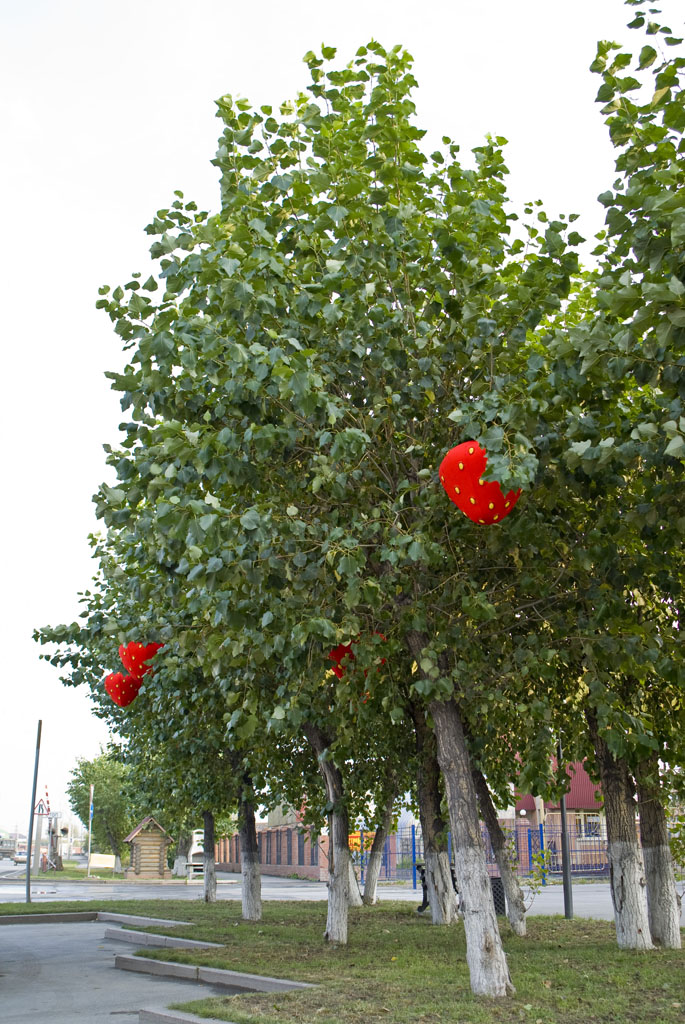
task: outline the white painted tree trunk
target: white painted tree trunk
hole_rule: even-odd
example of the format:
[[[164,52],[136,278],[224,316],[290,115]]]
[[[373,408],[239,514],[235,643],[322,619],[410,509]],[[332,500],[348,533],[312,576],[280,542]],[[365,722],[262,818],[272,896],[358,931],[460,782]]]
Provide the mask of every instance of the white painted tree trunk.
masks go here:
[[[187,858],[185,855],[177,854],[174,860],[172,871],[172,877],[186,877],[187,873]]]
[[[113,869],[114,873],[121,873],[122,869],[121,863],[121,859],[118,853],[115,857],[114,867]]]
[[[346,812],[339,814],[334,811],[330,816],[329,839],[329,865],[327,922],[324,936],[327,941],[333,944],[346,945],[348,940],[348,912],[349,902],[350,862],[348,842],[348,818]]]
[[[646,950],[653,948],[650,935],[646,895],[646,884],[643,864],[638,843],[609,839],[608,846],[611,891],[614,910],[618,946],[625,949]]]
[[[458,919],[458,900],[454,888],[448,854],[447,850],[427,849],[424,856],[426,878],[427,894],[430,906],[432,923],[436,925],[450,925]]]
[[[389,791],[386,796],[385,806],[381,822],[377,826],[372,844],[366,869],[363,899],[364,904],[368,906],[374,905],[377,901],[377,888],[386,840],[392,824],[394,803],[396,798],[397,788],[395,773],[391,772],[388,777]]]
[[[680,914],[680,903],[676,887],[674,870],[669,843],[668,824],[664,807],[658,753],[654,753],[639,764],[636,774],[641,841],[645,872],[649,924],[652,940],[665,948],[681,949]]]
[[[179,837],[172,872],[172,876],[185,878],[187,875],[187,856],[192,843],[192,837],[188,834],[182,833]]]
[[[376,849],[372,846],[366,867],[363,899],[363,903],[368,906],[374,905],[377,901],[377,886],[382,864],[383,850],[385,839],[383,839],[383,844],[379,843]]]
[[[481,834],[477,798],[471,772],[471,765],[459,711],[455,702],[451,700],[446,702],[434,701],[430,705],[437,742],[438,758],[445,782],[453,839],[456,877],[464,923],[471,988],[473,994],[494,997],[504,997],[514,992],[499,932]]]
[[[204,828],[204,837],[203,841],[204,849],[203,860],[204,864],[203,897],[205,902],[215,902],[217,897],[217,890],[215,856],[214,818],[212,813],[204,810],[203,814]]]
[[[521,937],[525,937],[527,933],[525,914],[526,910],[522,888],[507,855],[505,849],[499,857],[496,850],[495,853],[505,894],[507,918],[514,933]]]
[[[485,777],[479,768],[473,768],[473,776],[482,818],[488,830],[492,847],[498,867],[505,895],[507,917],[510,925],[515,934],[521,937],[526,936],[525,903],[521,887],[512,865],[507,848],[506,837],[499,823],[495,806]]]
[[[261,920],[262,916],[261,881],[261,873],[253,803],[243,795],[240,801],[239,809],[240,821],[240,851],[242,890],[242,916],[244,920],[256,922]]]
[[[606,817],[611,890],[618,946],[625,949],[646,950],[653,948],[650,934],[643,863],[637,837],[633,788],[626,762],[614,757],[600,733],[596,713],[590,707],[585,713],[599,768]]]
[[[331,944],[347,945],[348,936],[349,885],[350,881],[349,828],[348,813],[344,803],[343,780],[339,769],[328,756],[332,740],[316,725],[306,721],[301,728],[313,749],[324,780],[328,803],[333,809],[329,817],[328,896],[327,922],[324,937]]]
[[[352,857],[349,851],[349,845],[348,848],[349,876],[349,906],[354,907],[358,907],[363,905],[363,900],[358,879]]]
[[[415,729],[418,758],[417,785],[426,874],[427,892],[430,905],[432,924],[437,925],[450,925],[458,919],[458,903],[454,890],[447,848],[447,825],[441,812],[440,768],[437,758],[437,747],[434,733],[427,724],[424,707],[417,701],[411,700],[409,706]]]
[[[680,926],[681,909],[676,887],[672,857],[670,846],[659,846],[643,847],[643,852],[647,889],[648,917],[652,939],[665,948],[680,949],[682,944]]]

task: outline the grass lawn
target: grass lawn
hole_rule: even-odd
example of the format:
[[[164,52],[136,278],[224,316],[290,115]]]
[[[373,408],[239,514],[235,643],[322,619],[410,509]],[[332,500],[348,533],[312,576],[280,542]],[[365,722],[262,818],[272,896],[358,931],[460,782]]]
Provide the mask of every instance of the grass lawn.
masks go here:
[[[46,872],[37,872],[31,871],[31,878],[33,882],[46,881],[55,881],[76,880],[87,881],[87,863],[75,861],[65,861],[62,871],[51,870]],[[96,880],[124,880],[123,872],[115,873],[113,868],[98,868],[92,867],[90,878]],[[16,878],[25,878],[25,872]]]
[[[207,905],[199,901],[94,901],[0,905],[0,914],[99,909],[192,921],[189,927],[149,929],[222,943],[224,949],[211,951],[143,950],[151,958],[195,963],[317,983],[320,988],[284,994],[249,994],[189,1002],[176,1006],[211,1018],[243,1024],[481,1024],[488,1022],[547,1024],[685,1024],[685,951],[661,951],[645,954],[618,951],[611,923],[581,919],[569,922],[559,917],[529,917],[527,940],[514,937],[504,919],[499,921],[517,995],[505,1000],[476,999],[469,993],[463,927],[437,928],[416,915],[412,905],[396,902],[351,910],[348,948],[327,948],[322,941],[326,912],[324,903],[266,902],[263,921],[257,925],[242,922],[239,903],[233,901]]]

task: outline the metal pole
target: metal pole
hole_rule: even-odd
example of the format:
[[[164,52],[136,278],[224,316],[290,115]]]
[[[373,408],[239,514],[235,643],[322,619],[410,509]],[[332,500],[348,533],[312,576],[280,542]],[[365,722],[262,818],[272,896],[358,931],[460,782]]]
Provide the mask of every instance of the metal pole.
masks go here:
[[[412,880],[413,888],[415,891],[417,887],[416,868],[416,828],[414,824],[412,824],[411,829],[412,857]]]
[[[539,846],[540,854],[543,855],[545,850],[544,826],[541,822],[538,827],[539,831]],[[541,856],[542,872],[541,870],[542,886],[546,886],[547,882],[547,874],[544,866],[545,864],[545,860],[543,856]]]
[[[88,856],[87,877],[90,877],[91,845],[93,810],[94,783],[90,785],[89,810],[89,818],[88,841]]]
[[[30,866],[33,831],[34,811],[36,800],[37,781],[42,727],[42,720],[38,720],[33,783],[31,802],[31,808],[27,847],[26,870],[26,892],[25,901],[31,903],[30,892],[30,881],[31,871]]]
[[[564,909],[564,917],[569,920],[573,918],[573,900],[571,870],[571,862],[566,809],[566,797],[564,793],[560,800],[561,824],[561,844]],[[561,743],[559,739],[557,752],[558,764],[562,765],[562,750]]]

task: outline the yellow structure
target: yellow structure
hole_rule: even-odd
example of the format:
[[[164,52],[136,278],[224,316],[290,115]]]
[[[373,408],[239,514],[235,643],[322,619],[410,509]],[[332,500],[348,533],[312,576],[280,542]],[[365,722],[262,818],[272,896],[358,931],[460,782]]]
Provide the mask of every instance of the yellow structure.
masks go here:
[[[130,865],[124,873],[127,880],[146,879],[171,879],[171,872],[167,865],[167,847],[174,841],[152,816],[147,816],[123,841],[130,844],[131,851],[130,858]]]

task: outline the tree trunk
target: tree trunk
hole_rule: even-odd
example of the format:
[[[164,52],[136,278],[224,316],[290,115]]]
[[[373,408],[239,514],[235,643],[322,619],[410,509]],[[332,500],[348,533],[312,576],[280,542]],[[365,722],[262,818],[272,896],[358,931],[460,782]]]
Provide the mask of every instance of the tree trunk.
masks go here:
[[[326,930],[323,937],[332,944],[347,945],[349,890],[349,830],[348,813],[343,801],[343,784],[341,772],[327,756],[331,741],[317,726],[311,723],[304,723],[303,731],[314,751],[324,780],[328,802],[333,809],[329,816],[329,855],[328,908]]]
[[[119,854],[115,854],[115,860],[113,870],[114,873],[117,874],[122,872],[121,859]]]
[[[455,854],[455,870],[463,914],[471,988],[473,994],[494,997],[503,997],[514,992],[499,932],[479,822],[477,798],[472,776],[470,760],[459,711],[454,700],[430,702],[430,710],[434,721],[439,762],[445,782]]]
[[[349,843],[348,841],[349,879],[349,906],[354,907],[358,907],[363,905],[363,900],[352,856],[349,850]]]
[[[377,827],[372,844],[366,869],[366,874],[363,898],[363,903],[368,906],[374,905],[377,901],[377,885],[381,867],[384,848],[392,823],[394,802],[397,794],[396,783],[394,783],[387,798],[381,822]]]
[[[187,858],[192,842],[192,836],[188,833],[180,832],[172,871],[173,877],[186,877],[187,873]]]
[[[242,918],[248,921],[260,921],[262,917],[261,882],[261,875],[259,853],[255,821],[254,804],[251,798],[253,793],[251,780],[245,779],[245,785],[240,797],[239,805],[241,874],[242,884]]]
[[[203,894],[205,902],[216,902],[217,896],[217,889],[215,865],[215,840],[214,817],[211,811],[203,811],[204,835],[203,841],[204,851],[204,889]]]
[[[615,758],[600,735],[595,710],[586,710],[586,717],[599,768],[606,817],[611,890],[618,946],[627,949],[647,950],[653,948],[650,935],[643,864],[637,837],[634,803],[631,780],[625,760]]]
[[[508,921],[515,934],[522,937],[526,936],[525,905],[522,890],[510,858],[505,835],[499,823],[496,810],[485,778],[480,769],[472,768],[472,774],[480,808],[481,817],[487,827],[491,843],[500,874],[505,894]]]
[[[382,864],[383,852],[387,835],[387,831],[382,825],[377,827],[370,851],[366,869],[363,903],[368,906],[374,905],[377,901],[377,884]]]
[[[427,724],[423,707],[415,701],[410,701],[410,712],[414,723],[418,760],[417,784],[419,811],[423,842],[427,892],[431,913],[432,923],[436,925],[449,925],[458,919],[458,905],[453,885],[447,845],[447,827],[441,811],[440,768],[437,757],[437,747],[434,733]]]
[[[649,924],[652,940],[665,948],[681,949],[680,909],[670,848],[666,816],[661,798],[658,756],[656,752],[640,764],[636,774],[641,841],[644,861]]]

